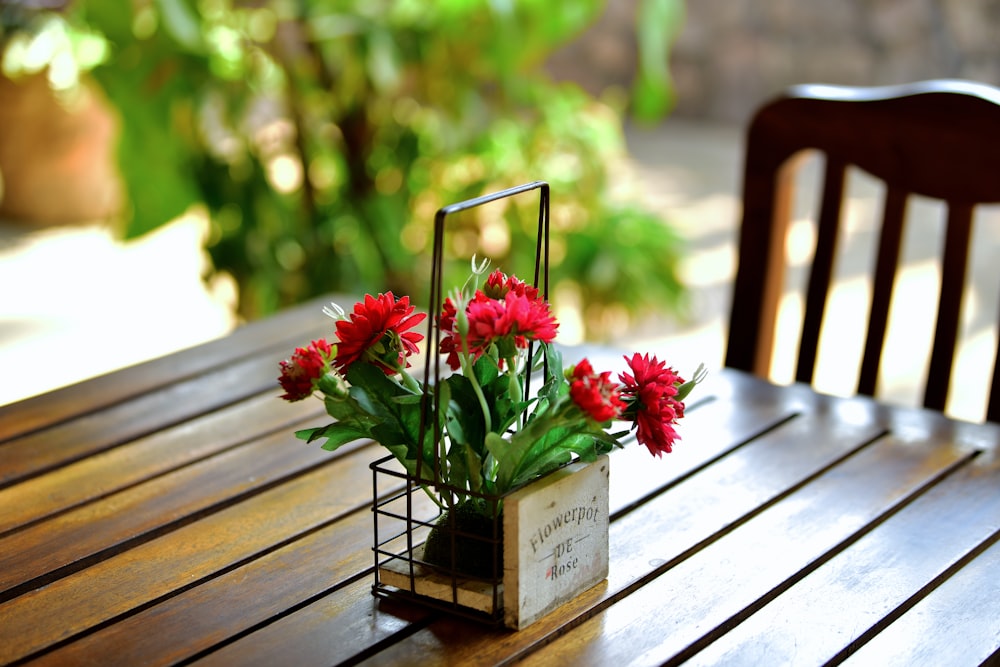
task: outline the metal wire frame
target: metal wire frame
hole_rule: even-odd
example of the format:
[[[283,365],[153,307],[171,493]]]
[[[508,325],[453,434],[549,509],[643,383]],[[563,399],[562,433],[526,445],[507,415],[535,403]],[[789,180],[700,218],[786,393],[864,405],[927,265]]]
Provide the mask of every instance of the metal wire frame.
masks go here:
[[[502,588],[502,572],[498,556],[502,551],[502,539],[499,533],[501,497],[467,493],[487,500],[493,517],[493,534],[489,536],[477,535],[459,530],[451,519],[448,531],[451,542],[451,563],[456,562],[456,539],[475,540],[487,545],[493,557],[493,568],[489,577],[471,577],[454,569],[445,568],[438,564],[432,565],[420,557],[418,532],[422,529],[429,532],[441,515],[440,511],[429,511],[422,514],[412,499],[419,488],[415,478],[390,468],[395,461],[391,455],[373,463],[373,549],[375,556],[375,581],[372,592],[376,597],[404,599],[417,602],[424,606],[448,612],[493,625],[499,625],[503,619]],[[446,598],[433,598],[418,593],[418,580],[425,568],[433,568],[434,573],[450,583],[450,595]],[[467,607],[460,598],[462,583],[471,579],[479,581],[488,591],[489,605],[483,610]],[[408,586],[402,589],[382,582],[379,568],[395,563],[407,572]],[[404,481],[404,486],[382,497],[378,495],[380,486],[384,488],[386,480]],[[392,529],[383,528],[387,525],[403,527]],[[405,549],[400,548],[400,541],[405,543]]]
[[[422,456],[418,457],[415,476],[390,469],[391,455],[373,463],[373,548],[375,564],[375,581],[372,593],[378,597],[400,597],[414,600],[432,608],[442,609],[478,620],[498,624],[502,622],[502,571],[500,567],[502,551],[501,496],[471,492],[443,482],[440,444],[444,434],[434,427],[433,462],[429,476],[424,473]],[[435,566],[436,570],[451,579],[451,600],[435,600],[418,594],[416,584],[417,570],[429,564],[414,555],[419,545],[413,534],[421,529],[430,529],[442,513],[417,518],[412,495],[421,491],[429,478],[438,495],[453,498],[457,495],[476,497],[486,501],[493,518],[492,536],[479,536],[461,532],[456,526],[454,513],[449,513],[449,528],[452,564],[456,562],[456,537],[481,540],[488,544],[493,554],[492,576],[482,579],[492,587],[492,606],[485,612],[468,609],[459,603],[459,583],[469,575]],[[425,451],[427,424],[440,424],[441,411],[439,387],[442,366],[440,355],[441,334],[438,316],[442,309],[444,297],[443,288],[444,238],[448,216],[507,198],[538,190],[539,201],[533,284],[547,301],[549,293],[549,222],[550,188],[547,182],[535,181],[443,207],[435,215],[427,331],[428,350],[423,377],[425,392],[423,397],[419,447],[421,453]],[[393,561],[404,562],[409,573],[409,588],[403,589],[386,585],[380,580],[379,567]],[[380,480],[404,480],[403,490],[383,498],[379,496]],[[403,521],[403,531],[379,535],[380,516],[384,525],[390,521]],[[530,395],[531,372],[525,374],[524,395]],[[406,506],[402,515],[390,508],[401,500]],[[406,542],[405,552],[388,546],[399,542],[402,537]],[[533,346],[528,347],[528,360],[533,358]]]

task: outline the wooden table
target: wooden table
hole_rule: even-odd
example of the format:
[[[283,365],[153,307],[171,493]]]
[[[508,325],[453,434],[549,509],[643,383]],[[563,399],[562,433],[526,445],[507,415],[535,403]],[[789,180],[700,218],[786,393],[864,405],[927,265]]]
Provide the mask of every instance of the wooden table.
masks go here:
[[[328,665],[365,660],[373,664],[496,664],[522,660],[530,664],[601,665],[691,663],[783,664],[978,664],[1000,654],[1000,428],[951,422],[934,413],[889,408],[868,400],[823,398],[802,387],[777,388],[735,371],[716,371],[691,400],[676,453],[655,461],[638,445],[612,455],[610,574],[606,581],[520,633],[485,627],[407,603],[373,598],[370,462],[383,454],[377,446],[359,442],[332,455],[294,440],[292,430],[322,421],[319,400],[292,404],[277,399],[277,363],[296,346],[330,331],[315,302],[245,328],[222,340],[0,409],[0,663],[71,664]]]

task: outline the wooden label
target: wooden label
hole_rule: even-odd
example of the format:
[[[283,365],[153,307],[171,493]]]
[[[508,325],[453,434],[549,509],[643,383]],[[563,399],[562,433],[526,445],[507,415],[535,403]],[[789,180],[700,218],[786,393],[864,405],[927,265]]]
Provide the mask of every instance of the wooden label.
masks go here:
[[[609,481],[609,461],[606,455],[591,463],[576,463],[559,470],[507,496],[504,501],[504,586],[503,597],[505,626],[521,629],[606,578],[608,573]]]

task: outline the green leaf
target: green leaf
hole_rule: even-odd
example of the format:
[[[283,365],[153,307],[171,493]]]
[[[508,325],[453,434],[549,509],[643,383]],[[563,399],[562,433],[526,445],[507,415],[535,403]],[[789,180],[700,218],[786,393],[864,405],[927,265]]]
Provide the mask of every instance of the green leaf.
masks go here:
[[[447,455],[448,467],[447,478],[450,484],[458,488],[478,492],[483,491],[483,480],[481,471],[482,465],[482,460],[473,447],[451,438]]]
[[[455,442],[468,444],[477,451],[482,452],[485,433],[485,421],[482,408],[474,391],[471,381],[464,376],[455,374],[448,377],[442,384],[442,391],[447,387],[449,399],[446,405],[446,426],[450,435]]]
[[[553,217],[587,222],[559,229],[560,261],[549,267],[551,283],[578,290],[583,302],[594,309],[624,307],[629,315],[668,314],[678,306],[678,241],[661,215],[616,203],[612,157],[624,149],[621,117],[577,86],[552,82],[541,67],[558,47],[582,33],[606,8],[601,0],[471,2],[467,0],[372,2],[368,0],[245,3],[162,0],[124,4],[117,0],[82,0],[69,14],[109,40],[110,59],[93,70],[123,122],[118,163],[130,204],[125,234],[140,236],[202,203],[212,218],[206,246],[216,270],[232,275],[239,287],[241,316],[251,319],[328,291],[355,292],[390,289],[424,303],[428,300],[426,258],[432,254],[433,218],[422,213],[426,204],[454,202],[537,176],[553,184]],[[671,101],[667,56],[682,18],[682,0],[640,0],[637,21],[641,55],[632,111],[644,119],[661,114]],[[527,197],[501,209],[510,247],[491,258],[524,278],[531,271],[538,201]],[[444,243],[444,284],[458,284],[467,274],[468,252],[456,239],[482,239],[470,223],[459,221]],[[497,405],[498,423],[511,423],[519,405]],[[589,337],[604,335],[596,317],[587,319]],[[251,29],[265,16],[277,26],[264,33]],[[275,177],[298,170],[298,181]]]
[[[318,427],[314,428],[304,429],[295,431],[295,437],[308,442],[312,442],[315,438],[315,434],[323,431],[327,427]]]
[[[500,378],[501,374],[496,361],[488,355],[483,355],[477,360],[473,366],[473,372],[480,385],[485,387]]]
[[[355,362],[348,370],[346,378],[351,385],[349,394],[365,412],[375,418],[371,427],[371,437],[386,447],[401,445],[406,447],[405,460],[415,461],[418,456],[423,401],[410,401],[407,397],[422,396],[407,389],[373,365],[363,362]],[[431,424],[427,423],[428,432],[425,442],[432,442]],[[427,461],[428,452],[423,453]]]
[[[548,375],[539,391],[539,397],[548,401],[549,405],[557,402],[560,397],[568,394],[569,389],[567,384],[564,379],[564,374],[561,352],[553,346],[546,345],[544,349],[544,353],[547,357],[548,363]]]
[[[344,444],[363,438],[370,437],[368,430],[347,422],[339,421],[323,427],[296,431],[296,437],[311,443],[322,438],[327,438],[321,448],[332,452]]]
[[[497,433],[491,433],[486,434],[485,443],[486,448],[498,462],[508,460],[507,454],[509,449],[510,443]]]
[[[536,418],[506,440],[496,433],[487,434],[486,447],[496,460],[498,465],[496,481],[497,492],[503,493],[511,489],[514,479],[522,474],[524,470],[531,469],[532,461],[528,454],[530,450],[540,442],[552,437],[552,425],[548,419],[540,419]]]
[[[572,448],[557,447],[544,450],[543,454],[534,459],[531,466],[524,469],[510,481],[510,488],[516,488],[552,471],[572,460]],[[580,457],[583,461],[591,461],[596,458],[592,452],[588,452]]]
[[[327,395],[324,399],[324,403],[327,414],[335,419],[344,420],[354,418],[359,418],[364,414],[372,415],[371,410],[367,409],[361,405],[353,395],[348,394],[345,398],[338,398]]]

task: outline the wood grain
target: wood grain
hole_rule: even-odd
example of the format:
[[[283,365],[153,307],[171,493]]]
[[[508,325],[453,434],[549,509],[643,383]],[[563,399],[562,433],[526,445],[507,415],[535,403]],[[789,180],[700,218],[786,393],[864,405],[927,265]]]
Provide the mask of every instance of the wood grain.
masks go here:
[[[281,433],[235,448],[84,505],[0,540],[0,600],[7,599],[27,586],[34,587],[82,568],[104,553],[112,554],[150,539],[167,530],[250,496],[283,480],[330,461],[332,455],[316,446],[309,447]]]
[[[1000,466],[986,473],[970,465],[940,483],[831,560],[827,566],[813,572],[696,657],[691,663],[707,665],[766,656],[768,660],[814,664],[844,657],[895,617],[895,612],[913,598],[920,600],[946,570],[1000,530],[1000,498],[995,490],[1000,486]],[[972,647],[970,640],[982,631],[971,628],[949,636],[950,641]],[[903,644],[923,644],[923,636],[911,634]],[[795,633],[779,631],[794,619]],[[802,635],[810,637],[806,644],[797,640]],[[989,607],[975,610],[985,614]],[[995,643],[998,636],[987,637]]]
[[[260,357],[241,361],[198,377],[166,386],[155,392],[147,393],[100,410],[36,431],[0,445],[0,487],[42,473],[104,451],[165,428],[269,391],[275,391],[278,363],[288,351],[274,349]]]
[[[0,605],[0,617],[6,618],[0,629],[0,661],[11,661],[31,655],[123,615],[137,612],[145,605],[178,592],[262,554],[302,534],[326,524],[344,514],[367,508],[372,486],[366,469],[378,450],[373,447],[337,460],[338,465],[327,465],[162,536],[96,563],[88,568]],[[49,623],[53,609],[59,609],[60,624]]]
[[[995,576],[1000,569],[1000,534],[994,533],[985,552],[974,556],[971,561],[905,610],[902,615],[869,641],[849,655],[843,664],[851,666],[879,664],[888,667],[907,667],[912,665],[985,664],[995,650],[992,646],[1000,635],[1000,577]]]
[[[551,644],[528,660],[540,665],[556,654],[580,664],[609,664],[617,661],[660,664],[693,651],[729,630],[764,601],[841,550],[861,532],[868,530],[886,514],[956,462],[966,461],[960,452],[945,460],[934,451],[915,451],[897,440],[885,438],[842,462],[691,557],[677,564],[625,600]],[[658,607],[666,613],[651,613]]]
[[[330,597],[344,598],[344,587],[358,588],[368,605],[359,618],[343,619],[324,628],[328,641],[357,647],[359,625],[370,617],[373,600],[370,591],[372,554],[358,547],[369,542],[371,535],[370,514],[358,511],[248,563],[88,635],[35,661],[39,665],[103,665],[106,655],[114,655],[118,664],[141,664],[154,655],[160,664],[169,664],[190,658],[248,630],[273,623],[298,605],[308,604],[313,598],[328,602]],[[306,664],[293,660],[287,647],[282,649],[285,664]],[[257,592],[264,588],[269,592],[265,597]],[[198,633],[191,633],[191,627],[198,627]],[[395,629],[400,623],[386,624]],[[154,626],[157,632],[145,631]]]
[[[74,462],[32,479],[30,484],[18,484],[0,489],[0,506],[7,508],[0,518],[0,535],[19,527],[108,495],[239,445],[250,434],[284,433],[290,435],[297,421],[304,425],[306,419],[317,422],[321,419],[322,408],[314,403],[288,404],[276,399],[277,393],[272,391],[183,423],[163,429],[122,446]]]
[[[223,367],[256,354],[259,350],[307,343],[310,335],[329,335],[330,323],[321,313],[321,307],[334,296],[310,301],[263,320],[238,328],[226,337],[48,393],[0,407],[0,444],[16,437],[99,409],[108,407],[173,383],[198,376],[212,369]]]
[[[634,589],[644,590],[672,565],[692,555],[754,515],[758,508],[781,498],[784,493],[818,474],[882,432],[871,425],[856,426],[853,439],[844,438],[847,427],[819,428],[814,420],[791,420],[717,461],[714,465],[656,495],[634,511],[616,519],[611,525],[610,546],[611,563],[607,585],[587,592],[571,604],[518,633],[500,637],[466,628],[452,630],[453,619],[444,618],[371,659],[374,664],[393,664],[411,653],[423,655],[424,664],[488,664],[500,655],[523,655],[546,643],[571,636],[570,628],[591,616],[595,617],[587,623],[597,635],[588,639],[600,643],[604,619],[617,608],[638,609],[631,595]],[[464,640],[432,652],[428,647],[432,636],[462,632]],[[648,598],[658,605],[669,593],[659,589]],[[601,654],[593,664],[607,664]],[[615,638],[628,644],[633,638]],[[662,632],[650,634],[662,640]]]
[[[882,660],[893,643],[908,642],[905,661],[981,661],[999,649],[995,576],[1000,538],[1000,427],[953,422],[931,411],[893,409],[864,398],[842,399],[820,396],[804,386],[775,387],[738,371],[717,371],[688,409],[674,454],[655,460],[636,442],[611,455],[609,578],[518,633],[491,628],[402,601],[372,597],[371,462],[385,453],[372,443],[354,443],[333,454],[294,440],[292,429],[322,422],[321,406],[276,401],[274,350],[264,346],[243,356],[233,377],[213,368],[51,426],[70,438],[78,425],[85,445],[63,456],[52,446],[47,466],[36,467],[0,491],[0,526],[0,662],[51,664],[329,665],[343,662],[373,664],[589,664],[754,661],[755,656],[810,662],[844,658]],[[168,420],[134,412],[173,402]],[[0,447],[30,441],[44,431],[33,431]],[[225,393],[206,403],[207,387],[223,387]],[[239,378],[257,378],[263,388],[253,392]]]

